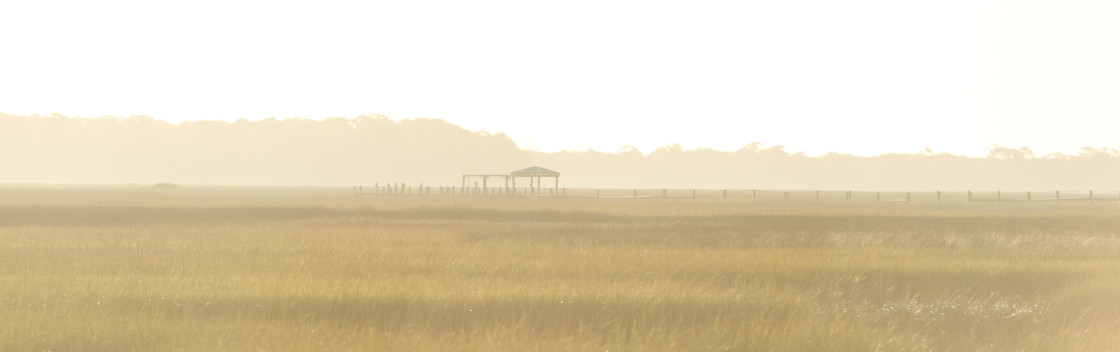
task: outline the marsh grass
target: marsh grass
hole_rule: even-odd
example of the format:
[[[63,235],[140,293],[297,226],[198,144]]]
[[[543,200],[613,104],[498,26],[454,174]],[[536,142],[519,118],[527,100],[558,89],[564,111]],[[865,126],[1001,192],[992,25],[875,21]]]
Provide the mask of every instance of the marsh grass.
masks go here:
[[[899,351],[1116,350],[1120,343],[1120,206],[973,206],[655,201],[395,199],[350,198],[347,189],[182,189],[0,189],[0,350],[102,351],[107,350],[571,350],[768,350]]]

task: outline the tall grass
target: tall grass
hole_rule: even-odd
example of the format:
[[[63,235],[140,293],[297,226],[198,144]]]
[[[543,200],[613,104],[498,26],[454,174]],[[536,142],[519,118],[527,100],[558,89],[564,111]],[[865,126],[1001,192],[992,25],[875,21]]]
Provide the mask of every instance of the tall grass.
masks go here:
[[[1120,208],[1113,206],[923,206],[911,205],[654,201],[397,199],[350,198],[347,189],[190,189],[0,189],[0,351],[211,350],[812,350],[1104,351],[1120,349]]]

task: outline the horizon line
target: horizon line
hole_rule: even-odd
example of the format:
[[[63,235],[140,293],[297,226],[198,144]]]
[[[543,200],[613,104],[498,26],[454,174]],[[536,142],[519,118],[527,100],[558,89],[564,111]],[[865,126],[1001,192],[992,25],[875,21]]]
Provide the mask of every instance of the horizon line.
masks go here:
[[[96,117],[86,117],[79,115],[70,116],[60,113],[41,114],[37,113],[28,114],[8,113],[0,110],[0,115],[34,118],[47,118],[58,117],[72,119],[86,119],[90,120],[105,119],[125,120],[135,118],[145,118],[177,126],[184,123],[217,122],[232,124],[240,122],[257,123],[269,120],[281,122],[290,120],[313,121],[321,122],[330,119],[356,120],[362,118],[381,118],[397,123],[409,120],[438,120],[475,134],[494,135],[503,135],[516,145],[518,149],[528,152],[552,154],[559,153],[578,153],[589,152],[609,154],[621,154],[631,152],[631,148],[645,156],[665,149],[676,148],[683,152],[709,151],[734,153],[755,144],[759,150],[776,149],[792,156],[800,155],[808,157],[847,156],[869,158],[894,155],[929,156],[948,156],[983,159],[987,159],[994,148],[1030,151],[1033,155],[1024,159],[1052,159],[1049,157],[1076,156],[1080,155],[1057,151],[1052,151],[1035,154],[1030,147],[1009,148],[996,143],[990,144],[987,152],[957,154],[949,152],[934,153],[931,147],[915,152],[891,151],[869,154],[857,154],[833,150],[812,154],[806,151],[792,148],[785,144],[764,144],[760,141],[753,141],[745,144],[737,149],[723,149],[700,146],[694,146],[690,149],[684,148],[681,142],[673,142],[644,151],[630,144],[620,144],[615,151],[600,150],[594,147],[582,148],[555,148],[548,150],[538,150],[532,146],[532,140],[520,144],[506,132],[494,132],[484,129],[472,130],[444,118],[428,117],[395,118],[379,113],[362,114],[355,117],[337,116],[328,116],[316,118],[295,117],[279,118],[272,116],[260,118],[214,119],[186,119],[175,121],[143,114],[135,114],[125,117],[113,115],[103,115]],[[1120,152],[1116,148],[1081,146],[1077,152],[1087,149],[1096,151],[1111,152],[1120,157]]]

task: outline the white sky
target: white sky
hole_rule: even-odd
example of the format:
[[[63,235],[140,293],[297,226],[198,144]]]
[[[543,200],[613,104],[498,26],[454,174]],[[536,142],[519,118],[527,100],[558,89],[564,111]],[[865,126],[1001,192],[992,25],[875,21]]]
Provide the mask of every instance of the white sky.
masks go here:
[[[0,112],[15,114],[61,114],[81,117],[146,115],[174,122],[187,120],[350,117],[378,112],[393,118],[437,117],[470,129],[506,133],[521,146],[541,151],[584,150],[616,151],[627,144],[646,152],[671,143],[732,151],[755,140],[814,155],[831,151],[867,155],[895,152],[915,153],[926,147],[955,154],[985,155],[990,144],[1031,148],[1039,155],[1055,151],[1073,153],[1082,146],[1120,148],[1120,0],[767,1],[401,1],[397,2],[263,1],[4,1],[0,2]]]

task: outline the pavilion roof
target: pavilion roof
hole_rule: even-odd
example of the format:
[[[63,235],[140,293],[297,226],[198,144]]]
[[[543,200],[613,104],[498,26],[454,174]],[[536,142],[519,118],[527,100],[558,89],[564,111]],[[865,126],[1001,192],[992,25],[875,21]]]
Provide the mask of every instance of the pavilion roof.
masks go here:
[[[516,171],[509,173],[514,176],[557,176],[561,174],[559,172],[547,169],[538,166],[535,166]]]

